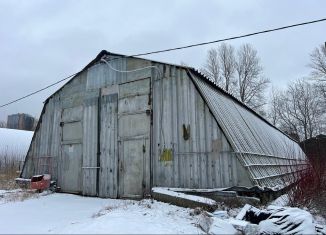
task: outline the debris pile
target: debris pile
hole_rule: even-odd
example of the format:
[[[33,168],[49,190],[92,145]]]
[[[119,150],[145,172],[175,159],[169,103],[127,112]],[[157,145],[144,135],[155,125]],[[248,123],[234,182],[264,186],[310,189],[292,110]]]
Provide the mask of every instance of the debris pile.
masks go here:
[[[241,210],[235,218],[229,217],[226,211],[216,211],[212,213],[206,212],[201,214],[201,217],[199,221],[199,225],[205,233],[214,234],[287,234],[317,234],[326,235],[326,228],[320,224],[315,224],[312,215],[306,211],[298,208],[275,206],[269,206],[265,209],[259,209],[250,205],[246,204]]]

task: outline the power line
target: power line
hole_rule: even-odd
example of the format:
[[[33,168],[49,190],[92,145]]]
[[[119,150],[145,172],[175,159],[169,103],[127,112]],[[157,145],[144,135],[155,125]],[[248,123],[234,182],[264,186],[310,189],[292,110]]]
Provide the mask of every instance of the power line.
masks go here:
[[[78,73],[74,73],[76,74],[73,74],[56,82],[49,85],[43,88],[28,94],[22,97],[9,102],[0,106],[0,108],[7,106],[11,104],[19,101],[35,94],[47,89],[68,79],[76,75]]]
[[[243,38],[272,32],[302,26],[321,22],[326,21],[326,17],[321,19],[316,20],[300,23],[294,24],[286,26],[270,29],[265,30],[247,34],[240,35],[212,41],[205,42],[194,44],[166,49],[148,52],[125,56],[125,58],[132,57],[149,55],[167,52],[185,49],[195,47],[211,44],[228,41]],[[78,74],[78,72],[47,86],[22,97],[9,102],[0,106],[0,108],[4,107],[19,101],[33,95],[49,88]]]
[[[161,50],[150,52],[142,53],[134,55],[131,56],[141,56],[154,54],[172,51],[190,48],[193,47],[201,46],[211,44],[227,41],[232,40],[238,39],[251,36],[267,33],[277,31],[295,27],[311,24],[320,22],[325,21],[326,21],[326,18],[321,18],[323,19],[315,20],[311,21],[302,23],[294,24],[277,28],[270,29],[242,35],[238,36],[235,36],[227,38],[211,41],[200,43],[184,46]]]

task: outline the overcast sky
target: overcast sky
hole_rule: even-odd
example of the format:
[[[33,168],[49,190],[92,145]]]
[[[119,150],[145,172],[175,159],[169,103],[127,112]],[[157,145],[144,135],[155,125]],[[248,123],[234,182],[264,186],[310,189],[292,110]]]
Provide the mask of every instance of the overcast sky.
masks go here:
[[[52,0],[24,1],[0,0],[0,54],[1,58],[0,69],[0,105],[50,84],[80,70],[98,54],[102,49],[127,55],[179,46],[218,39],[326,17],[326,1],[275,0],[267,1],[194,1],[186,0],[170,1],[166,0],[158,1],[100,1],[90,0],[86,1]],[[294,80],[309,75],[309,55],[314,48],[326,41],[326,22],[232,41],[228,42],[236,47],[244,43],[250,43],[256,48],[264,66],[265,76],[269,78],[274,86],[282,87]],[[215,45],[195,48],[145,57],[171,63],[185,63],[200,69],[204,63],[207,50]],[[35,116],[39,116],[44,100],[57,89],[60,85],[14,104],[0,109],[0,120],[4,120],[9,113],[25,112]]]

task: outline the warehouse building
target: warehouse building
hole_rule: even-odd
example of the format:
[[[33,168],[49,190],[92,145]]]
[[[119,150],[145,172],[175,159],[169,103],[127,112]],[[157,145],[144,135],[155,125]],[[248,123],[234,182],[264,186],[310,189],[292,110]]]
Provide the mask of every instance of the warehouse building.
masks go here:
[[[36,174],[50,173],[64,192],[78,193],[83,195],[116,198],[140,198],[150,193],[153,186],[181,188],[208,189],[237,186],[279,189],[291,183],[292,173],[306,168],[306,157],[298,144],[251,109],[226,92],[193,68],[120,55],[102,51],[94,60],[46,100],[27,155],[21,177],[28,178]]]

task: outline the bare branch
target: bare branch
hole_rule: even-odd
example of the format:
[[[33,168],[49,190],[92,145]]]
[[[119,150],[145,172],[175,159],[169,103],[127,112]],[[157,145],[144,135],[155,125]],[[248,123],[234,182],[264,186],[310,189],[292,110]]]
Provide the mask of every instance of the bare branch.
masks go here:
[[[324,108],[320,105],[321,103],[320,96],[316,92],[315,86],[302,79],[289,85],[286,91],[282,92],[276,92],[272,98],[272,106],[270,110],[270,116],[274,118],[274,123],[289,134],[299,136],[300,140],[306,139],[318,134],[326,128]]]
[[[326,45],[320,45],[320,47],[315,48],[313,52],[310,55],[311,59],[311,63],[308,65],[313,69],[311,75],[316,79],[326,82]]]
[[[246,104],[260,113],[265,114],[263,108],[266,103],[264,92],[270,81],[262,76],[263,69],[260,63],[260,59],[257,55],[257,51],[249,44],[245,44],[237,51],[237,55],[236,57],[234,48],[230,45],[223,43],[216,49],[213,48],[208,51],[206,63],[202,71],[206,76],[215,81],[225,90],[233,94]]]
[[[236,60],[234,54],[234,48],[230,45],[226,45],[228,44],[224,43],[219,46],[218,51],[219,61],[220,65],[221,75],[224,85],[224,89],[227,91],[231,91],[232,87],[236,85],[236,81],[234,78],[235,73],[236,69]]]
[[[270,81],[262,76],[263,69],[260,63],[260,59],[257,55],[257,51],[249,44],[244,44],[238,51],[238,57],[236,65],[236,69],[238,77],[238,81],[239,97],[241,101],[247,104],[251,107],[261,107],[265,102],[264,92],[268,85]]]
[[[218,53],[217,49],[213,48],[212,48],[208,51],[207,56],[206,63],[203,68],[202,71],[207,77],[213,80],[218,84],[220,83],[220,67],[219,62]]]

